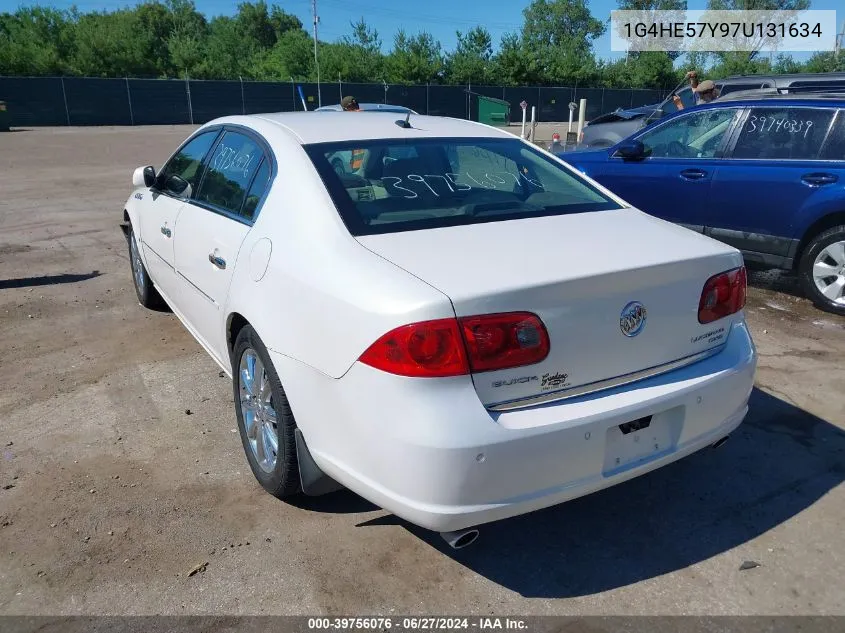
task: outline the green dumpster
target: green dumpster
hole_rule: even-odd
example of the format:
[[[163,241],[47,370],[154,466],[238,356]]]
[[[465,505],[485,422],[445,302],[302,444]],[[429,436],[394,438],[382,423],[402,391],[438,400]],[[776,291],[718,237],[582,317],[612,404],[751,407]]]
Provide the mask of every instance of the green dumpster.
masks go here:
[[[505,126],[509,125],[510,102],[482,95],[478,95],[478,121],[485,124],[493,126]]]
[[[0,132],[6,131],[10,131],[9,115],[5,101],[0,101]]]

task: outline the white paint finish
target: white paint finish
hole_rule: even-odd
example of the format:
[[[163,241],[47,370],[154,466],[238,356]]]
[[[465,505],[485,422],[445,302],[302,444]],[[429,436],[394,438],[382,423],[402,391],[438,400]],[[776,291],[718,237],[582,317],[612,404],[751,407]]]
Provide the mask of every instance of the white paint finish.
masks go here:
[[[332,380],[282,355],[272,353],[273,359],[318,465],[356,493],[411,522],[435,530],[453,530],[513,516],[566,501],[621,482],[664,465],[713,443],[733,430],[745,416],[756,364],[756,355],[746,327],[742,323],[734,327],[724,352],[693,366],[631,386],[569,402],[498,414],[489,413],[480,403],[470,380],[465,377],[432,380],[396,377],[358,363],[341,380]],[[672,411],[681,428],[674,450],[652,461],[609,477],[603,476],[606,431],[620,423]]]
[[[233,274],[236,269],[241,245],[250,227],[235,220],[191,204],[186,204],[182,210],[177,221],[174,243],[178,293],[171,298],[178,304],[187,321],[191,323],[205,343],[215,354],[219,362],[228,359],[226,344],[224,307],[226,303]],[[225,260],[225,268],[221,269],[209,261],[209,254]]]
[[[359,242],[450,296],[458,316],[517,311],[537,313],[549,332],[552,347],[546,360],[530,366],[477,374],[473,377],[481,400],[489,405],[565,388],[583,385],[654,367],[724,344],[731,322],[743,318],[734,316],[714,324],[700,325],[697,319],[698,304],[705,281],[713,275],[743,264],[735,249],[632,209],[597,212],[362,237]],[[647,308],[647,322],[641,333],[631,339],[622,334],[619,323],[620,313],[629,301],[639,301]],[[564,384],[543,384],[543,376],[567,374]],[[724,328],[721,338],[709,337],[693,341],[703,333]],[[498,383],[517,379],[524,381],[506,385]]]
[[[256,282],[261,280],[265,275],[270,259],[272,252],[272,243],[270,239],[266,238],[262,238],[253,245],[250,253],[249,262],[250,278]]]
[[[409,322],[515,309],[536,311],[549,326],[553,353],[548,363],[567,363],[582,381],[640,369],[657,360],[671,360],[702,350],[689,339],[701,330],[696,318],[698,294],[708,276],[742,263],[737,251],[632,210],[504,222],[356,239],[348,233],[301,143],[306,142],[403,136],[501,136],[507,133],[466,122],[419,117],[419,129],[406,131],[391,123],[391,115],[369,114],[349,126],[351,113],[231,117],[220,121],[250,126],[270,143],[280,168],[255,224],[251,227],[189,205],[175,219],[175,266],[187,281],[165,296],[191,332],[222,367],[227,367],[226,324],[235,312],[248,319],[268,347],[300,426],[318,463],[332,476],[368,499],[421,526],[448,530],[519,514],[588,493],[651,470],[712,442],[741,422],[753,381],[756,357],[741,314],[725,321],[730,335],[724,351],[693,366],[599,394],[502,413],[489,412],[482,403],[491,399],[476,375],[442,379],[413,379],[394,376],[355,362],[362,352],[385,332]],[[661,458],[607,478],[602,473],[606,456],[603,443],[610,427],[647,415],[671,411],[684,411],[674,450]],[[632,298],[647,302],[649,320],[641,336],[629,340],[617,334],[619,310]],[[152,195],[127,204],[133,217],[151,218]],[[216,253],[227,261],[225,273],[208,262],[208,253]],[[272,240],[268,263],[257,282],[264,245]]]
[[[174,248],[175,226],[177,218],[184,205],[183,201],[153,192],[146,188],[142,188],[137,191],[144,197],[140,200],[135,199],[137,212],[137,222],[132,223],[139,231],[146,267],[155,284],[163,289],[165,293],[171,294],[176,291],[177,281],[174,273],[175,257]]]

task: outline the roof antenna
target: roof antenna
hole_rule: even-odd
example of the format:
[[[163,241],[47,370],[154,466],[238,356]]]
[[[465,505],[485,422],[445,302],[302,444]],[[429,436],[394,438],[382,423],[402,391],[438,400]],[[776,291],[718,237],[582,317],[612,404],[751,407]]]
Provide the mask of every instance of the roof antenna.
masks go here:
[[[396,120],[395,123],[399,126],[407,129],[412,127],[409,122],[409,117],[410,119],[411,112],[409,111],[406,115],[405,121],[401,120]]]

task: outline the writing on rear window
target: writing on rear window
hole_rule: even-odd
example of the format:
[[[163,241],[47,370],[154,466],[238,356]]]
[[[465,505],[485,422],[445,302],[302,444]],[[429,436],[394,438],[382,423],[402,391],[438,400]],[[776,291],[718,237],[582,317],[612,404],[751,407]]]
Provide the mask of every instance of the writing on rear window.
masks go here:
[[[517,174],[509,172],[478,172],[474,173],[466,172],[461,174],[448,172],[444,174],[408,174],[403,177],[395,176],[383,176],[382,180],[386,186],[388,193],[408,199],[418,198],[418,194],[414,189],[413,183],[421,183],[424,187],[421,192],[431,194],[438,197],[443,194],[464,191],[470,191],[473,187],[484,189],[500,189],[502,185],[519,185],[524,182],[527,186],[535,188],[540,191],[544,191],[543,184],[524,174]]]

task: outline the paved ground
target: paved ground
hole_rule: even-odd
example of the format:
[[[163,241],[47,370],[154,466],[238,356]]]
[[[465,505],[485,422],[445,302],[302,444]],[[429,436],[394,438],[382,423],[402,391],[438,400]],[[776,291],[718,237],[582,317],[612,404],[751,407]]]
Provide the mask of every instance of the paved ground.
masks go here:
[[[458,552],[448,551],[435,535],[410,527],[348,492],[287,505],[262,492],[249,472],[236,431],[230,384],[171,314],[148,312],[138,306],[131,284],[125,244],[118,225],[134,166],[161,162],[191,128],[43,129],[0,134],[0,577],[0,614],[247,613],[311,613],[682,614],[844,614],[845,526],[845,320],[819,312],[798,296],[790,280],[758,274],[747,312],[760,353],[758,385],[748,420],[722,449],[702,452],[663,470],[569,504],[487,527],[476,546]],[[761,567],[740,571],[743,561],[756,561]],[[189,577],[188,571],[204,562],[207,570]]]

